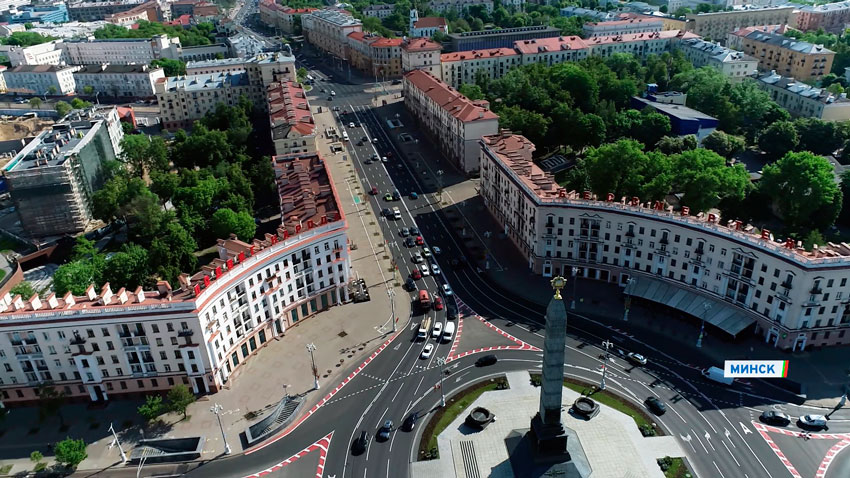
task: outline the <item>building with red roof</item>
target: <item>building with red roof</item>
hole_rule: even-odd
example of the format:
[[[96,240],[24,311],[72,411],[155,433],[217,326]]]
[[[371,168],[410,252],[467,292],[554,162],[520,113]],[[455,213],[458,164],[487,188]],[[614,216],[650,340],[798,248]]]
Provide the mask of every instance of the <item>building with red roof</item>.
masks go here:
[[[436,77],[442,77],[441,66],[441,52],[442,48],[441,44],[425,38],[410,39],[401,45],[401,58],[402,72],[406,72],[418,69],[424,70]]]
[[[410,37],[415,38],[431,38],[438,32],[445,34],[449,33],[448,25],[446,19],[442,17],[422,17],[415,21],[411,22],[412,24],[409,30]]]
[[[279,156],[311,154],[316,154],[316,138],[315,133],[316,127],[305,91],[299,83],[291,81],[273,83],[267,88],[269,113],[272,138],[275,149],[275,154]]]
[[[356,31],[348,34],[348,57],[350,65],[371,75],[384,78],[400,76],[402,72],[401,61],[401,47],[403,42],[402,38],[386,38],[371,32]]]
[[[279,4],[274,0],[260,0],[258,8],[261,22],[270,27],[279,30],[284,33],[291,34],[295,32],[295,25],[301,15],[311,13],[317,10],[316,8],[293,8]]]
[[[439,79],[422,70],[414,70],[404,74],[403,87],[405,105],[426,133],[438,144],[443,155],[468,174],[476,174],[479,169],[479,141],[483,136],[497,134],[499,116],[489,109],[489,102],[481,100],[474,101],[467,98]]]

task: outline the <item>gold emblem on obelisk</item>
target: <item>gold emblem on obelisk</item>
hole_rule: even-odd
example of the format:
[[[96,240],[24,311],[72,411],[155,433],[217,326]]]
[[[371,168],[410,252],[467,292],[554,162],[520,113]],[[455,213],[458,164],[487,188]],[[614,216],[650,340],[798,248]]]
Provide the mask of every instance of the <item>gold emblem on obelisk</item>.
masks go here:
[[[560,292],[566,285],[566,280],[563,276],[559,276],[554,278],[550,282],[551,286],[555,291],[554,299],[558,300],[562,299]]]

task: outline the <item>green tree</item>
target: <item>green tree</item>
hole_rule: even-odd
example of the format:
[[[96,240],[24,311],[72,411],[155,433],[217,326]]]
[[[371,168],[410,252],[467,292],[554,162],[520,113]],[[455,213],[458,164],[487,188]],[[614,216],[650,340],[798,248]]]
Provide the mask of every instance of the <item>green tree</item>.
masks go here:
[[[702,143],[703,147],[716,153],[728,159],[744,149],[745,144],[743,139],[735,136],[729,135],[720,130],[715,130],[703,139]]]
[[[764,167],[759,188],[773,199],[789,229],[799,232],[811,228],[821,229],[832,225],[840,210],[841,202],[840,190],[835,180],[832,166],[826,159],[808,152],[789,152],[778,161]]]
[[[692,135],[687,135],[685,136],[664,136],[655,145],[656,149],[662,153],[667,155],[676,154],[695,149],[698,147],[696,136]]]
[[[37,293],[36,292],[31,282],[27,281],[22,281],[10,289],[10,293],[13,297],[17,294],[20,294],[24,300],[27,300]]]
[[[55,37],[48,36],[44,36],[40,34],[26,31],[27,32],[14,32],[8,37],[0,39],[0,44],[23,47],[27,47],[49,42],[55,40]]]
[[[795,150],[799,143],[799,139],[797,131],[793,123],[786,121],[781,121],[772,124],[765,129],[758,138],[758,143],[759,147],[769,158],[776,159],[783,157],[787,153]]]
[[[462,83],[458,89],[458,92],[466,97],[471,100],[477,100],[484,99],[484,93],[479,85],[476,84]]]
[[[799,138],[799,149],[809,151],[816,154],[827,155],[833,154],[841,146],[845,139],[843,133],[842,128],[837,127],[836,123],[832,122],[828,122],[815,118],[798,118],[793,123]]]
[[[144,248],[134,244],[124,244],[119,252],[116,253],[107,259],[104,267],[102,280],[118,287],[125,287],[132,290],[139,286],[149,286],[153,284],[150,278],[148,251]]]
[[[33,23],[29,22],[26,22],[24,25],[26,30],[30,30],[35,27],[34,26]]]
[[[803,239],[803,245],[804,249],[808,251],[812,251],[815,245],[822,246],[826,244],[826,241],[819,230],[813,229],[806,234]]]
[[[198,261],[194,253],[198,247],[193,237],[176,221],[170,221],[162,228],[153,239],[149,251],[152,265],[160,277],[173,283],[177,283],[177,276],[184,271],[194,271]]]
[[[30,459],[33,463],[37,464],[43,460],[45,456],[39,451],[38,450],[31,452]]]
[[[733,166],[727,166],[724,158],[716,153],[706,149],[695,149],[671,156],[672,164],[674,191],[684,193],[681,202],[696,211],[706,211],[717,206],[722,199],[729,198],[736,200],[743,200],[750,186],[749,174],[744,166],[740,163]]]
[[[140,405],[137,409],[138,412],[145,420],[150,421],[155,419],[164,413],[165,413],[166,409],[165,405],[161,396],[157,395],[148,395],[144,404]]]
[[[84,294],[89,285],[100,283],[100,275],[90,262],[84,261],[74,261],[61,265],[56,271],[53,278],[53,286],[56,293],[61,296],[70,291],[75,295],[80,295]]]
[[[256,224],[251,214],[243,211],[238,213],[228,208],[222,208],[214,212],[211,219],[211,228],[216,238],[228,238],[230,234],[234,234],[241,240],[250,243],[254,237],[256,229]]]
[[[58,91],[57,87],[54,85],[49,85],[46,91],[47,94],[51,95],[55,95]]]
[[[154,170],[150,175],[151,184],[150,187],[151,191],[155,194],[164,202],[170,200],[173,196],[179,184],[180,180],[176,174]]]
[[[135,176],[143,177],[147,171],[155,170],[167,170],[169,166],[168,157],[168,150],[163,138],[158,136],[150,138],[146,135],[138,134],[133,134],[129,135],[125,135],[121,141],[122,152],[119,157],[120,161],[128,165]]]
[[[72,108],[67,102],[63,101],[58,101],[55,105],[54,109],[60,117],[64,117],[70,112]]]
[[[87,458],[86,443],[81,439],[73,439],[69,437],[57,443],[54,448],[55,457],[56,461],[64,465],[69,468],[75,468],[83,461]]]
[[[173,412],[182,413],[184,420],[187,416],[186,411],[188,406],[195,401],[195,395],[189,390],[187,386],[183,384],[177,384],[168,392],[167,397],[169,404],[169,410]]]
[[[532,111],[526,110],[518,106],[512,106],[503,108],[498,111],[500,124],[503,127],[524,135],[530,140],[535,143],[541,142],[545,136],[548,128],[549,120],[539,113]]]
[[[34,109],[39,109],[42,104],[42,99],[38,97],[34,97],[29,99],[29,105]]]
[[[645,153],[641,144],[635,140],[622,139],[615,142],[589,149],[583,162],[583,167],[586,172],[588,184],[593,192],[604,198],[609,193],[613,193],[616,198],[637,196],[644,200],[662,199],[669,191],[672,184],[671,164],[668,157],[658,153]]]
[[[162,58],[154,60],[150,64],[152,68],[163,68],[165,75],[170,77],[184,75],[186,74],[186,63],[182,61],[174,59]]]
[[[91,96],[92,95],[95,93],[94,88],[94,87],[90,85],[87,85],[83,87],[83,91],[85,95]]]
[[[305,81],[307,76],[308,76],[308,72],[306,68],[302,67],[299,67],[296,73],[297,79],[300,83]]]
[[[70,104],[72,108],[77,109],[85,109],[90,108],[92,107],[92,103],[87,101],[85,101],[79,98],[73,98]]]

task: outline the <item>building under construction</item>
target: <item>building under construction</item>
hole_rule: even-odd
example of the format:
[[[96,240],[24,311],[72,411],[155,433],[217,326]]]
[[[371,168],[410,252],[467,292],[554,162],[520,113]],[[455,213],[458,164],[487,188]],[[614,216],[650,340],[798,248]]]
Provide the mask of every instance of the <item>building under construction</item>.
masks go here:
[[[100,116],[55,123],[51,129],[41,133],[15,156],[3,169],[13,201],[20,216],[23,229],[32,237],[42,237],[83,231],[92,219],[92,196],[103,184],[103,163],[116,158],[117,143],[121,138],[111,138],[108,117]]]

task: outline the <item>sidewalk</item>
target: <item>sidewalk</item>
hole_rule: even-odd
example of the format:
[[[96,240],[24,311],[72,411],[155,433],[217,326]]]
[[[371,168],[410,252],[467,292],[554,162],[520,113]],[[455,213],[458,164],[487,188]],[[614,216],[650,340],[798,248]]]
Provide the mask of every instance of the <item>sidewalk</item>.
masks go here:
[[[320,150],[328,165],[348,222],[351,251],[352,277],[364,278],[370,289],[371,301],[333,307],[289,328],[284,337],[270,341],[230,377],[225,389],[214,395],[200,397],[188,410],[189,420],[183,422],[180,416],[169,414],[161,417],[162,424],[142,426],[136,409],[142,403],[134,400],[115,400],[104,409],[88,410],[84,404],[63,406],[61,412],[69,428],[60,431],[59,417],[52,417],[39,425],[37,408],[14,409],[2,424],[0,439],[0,466],[13,465],[7,474],[16,474],[34,468],[28,457],[35,449],[48,456],[47,444],[58,442],[67,436],[86,439],[89,456],[77,469],[94,471],[112,467],[121,468],[119,450],[110,446],[113,439],[108,430],[111,420],[127,455],[141,438],[204,436],[206,441],[202,459],[213,459],[223,453],[224,445],[215,415],[209,409],[214,404],[222,405],[221,421],[229,444],[235,453],[242,452],[241,433],[283,398],[285,385],[288,394],[305,394],[306,400],[300,414],[305,413],[342,379],[342,372],[363,360],[391,334],[391,304],[386,289],[393,286],[389,260],[378,245],[383,245],[383,237],[367,202],[362,200],[363,191],[351,164],[341,159],[349,153],[331,154],[325,140],[320,138]],[[410,318],[410,302],[401,299],[408,295],[396,288],[395,311],[401,325]],[[313,390],[310,358],[305,345],[316,344],[315,359],[320,375],[320,391]],[[323,131],[327,122],[333,121],[330,113],[315,114],[318,131]],[[74,476],[88,476],[90,472],[78,471]],[[42,461],[52,462],[51,456]],[[245,418],[249,413],[256,418]]]

